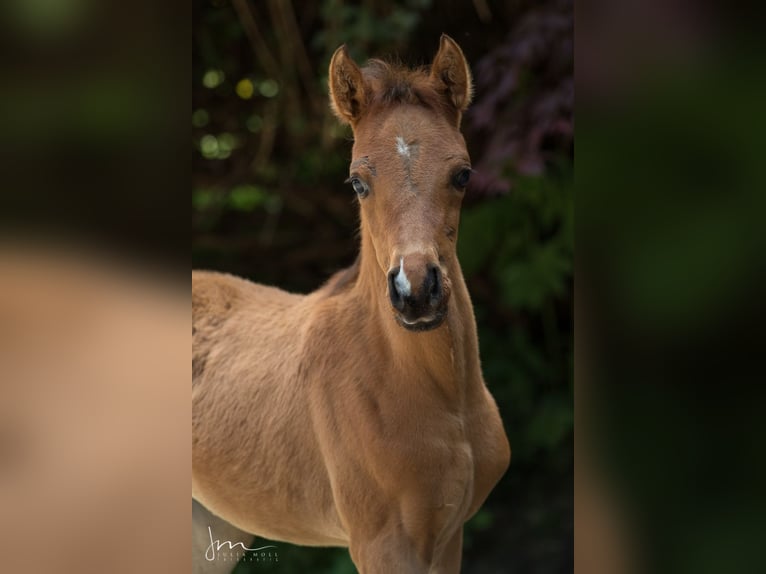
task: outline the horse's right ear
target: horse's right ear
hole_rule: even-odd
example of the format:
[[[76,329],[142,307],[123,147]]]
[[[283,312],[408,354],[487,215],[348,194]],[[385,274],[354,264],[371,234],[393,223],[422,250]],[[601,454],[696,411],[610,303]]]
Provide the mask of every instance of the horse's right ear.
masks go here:
[[[472,82],[470,70],[466,59],[458,44],[446,34],[441,35],[439,50],[432,63],[430,77],[439,92],[444,94],[447,100],[457,113],[458,125],[460,124],[460,116],[469,106],[472,96]]]
[[[367,104],[367,90],[362,73],[359,67],[349,56],[345,45],[341,45],[335,52],[332,57],[329,68],[329,87],[332,109],[340,120],[353,126],[360,118]]]

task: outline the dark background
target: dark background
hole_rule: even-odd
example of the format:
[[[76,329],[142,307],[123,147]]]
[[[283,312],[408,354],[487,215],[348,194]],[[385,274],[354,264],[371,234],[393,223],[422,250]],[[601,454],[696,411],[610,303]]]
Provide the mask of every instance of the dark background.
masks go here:
[[[460,228],[459,256],[475,306],[485,378],[500,408],[513,451],[511,466],[482,509],[466,526],[463,572],[571,572],[573,567],[573,346],[572,342],[573,210],[573,17],[571,1],[531,2],[434,2],[430,0],[345,2],[334,0],[314,2],[196,0],[193,5],[192,164],[192,267],[222,270],[294,291],[309,292],[356,257],[357,204],[351,188],[343,184],[350,155],[350,129],[340,125],[330,112],[326,91],[327,66],[334,49],[344,42],[360,64],[370,57],[393,57],[411,65],[430,64],[443,31],[460,43],[472,67],[475,83],[475,102],[465,116],[463,129],[476,173],[466,196]],[[279,543],[279,564],[240,565],[237,572],[354,572],[346,550],[301,548]]]

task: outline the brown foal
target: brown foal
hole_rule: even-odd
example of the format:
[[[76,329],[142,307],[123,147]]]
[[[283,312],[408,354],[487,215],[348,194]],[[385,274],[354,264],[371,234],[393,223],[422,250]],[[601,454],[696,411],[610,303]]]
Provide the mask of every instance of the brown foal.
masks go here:
[[[339,119],[352,125],[354,140],[349,182],[358,196],[361,216],[361,249],[357,262],[305,297],[219,273],[193,272],[193,498],[220,521],[249,534],[302,545],[347,546],[360,573],[455,573],[460,571],[463,524],[477,511],[509,465],[510,449],[496,405],[482,377],[473,309],[456,254],[460,205],[472,170],[459,122],[471,99],[471,74],[459,45],[444,34],[430,69],[412,70],[373,60],[360,69],[343,46],[336,51],[328,69],[332,106]]]

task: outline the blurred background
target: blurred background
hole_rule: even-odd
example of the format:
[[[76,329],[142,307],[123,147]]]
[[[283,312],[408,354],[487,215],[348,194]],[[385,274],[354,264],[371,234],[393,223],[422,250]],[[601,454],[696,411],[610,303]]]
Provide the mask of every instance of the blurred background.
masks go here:
[[[345,42],[359,64],[371,57],[391,57],[412,65],[428,65],[437,50],[440,33],[448,33],[461,45],[471,65],[475,83],[475,101],[463,120],[463,129],[476,173],[465,197],[458,250],[477,316],[484,376],[499,405],[513,450],[510,469],[465,531],[463,572],[564,573],[573,570],[573,55],[573,9],[571,1],[495,1],[371,0],[352,3],[339,0],[299,1],[194,0],[193,4],[192,89],[192,267],[221,270],[293,291],[308,292],[318,287],[335,271],[350,264],[356,256],[357,200],[345,184],[351,148],[350,129],[339,124],[330,111],[327,95],[327,68],[332,51]],[[347,550],[299,548],[278,542],[279,563],[240,562],[237,572],[354,573]]]
[[[8,0],[0,4],[0,232],[0,560],[3,573],[118,574],[188,574],[190,568],[188,484],[191,464],[189,386],[188,181],[188,82],[191,66],[187,45],[192,13],[150,0],[63,0],[47,1]]]
[[[598,0],[579,6],[577,25],[577,316],[576,563],[579,570],[590,573],[635,572],[707,574],[766,571],[762,542],[766,526],[766,460],[762,454],[766,436],[762,413],[766,399],[763,381],[764,323],[766,176],[763,134],[766,129],[766,59],[763,33],[754,22],[763,22],[763,7],[675,0]]]

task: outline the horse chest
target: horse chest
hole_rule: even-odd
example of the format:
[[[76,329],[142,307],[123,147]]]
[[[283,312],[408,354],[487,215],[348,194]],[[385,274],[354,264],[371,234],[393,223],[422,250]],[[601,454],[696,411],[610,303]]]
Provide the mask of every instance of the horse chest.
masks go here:
[[[467,433],[472,447],[474,466],[474,490],[472,503],[469,510],[469,515],[475,513],[504,474],[508,467],[510,459],[510,446],[497,408],[494,401],[488,392],[484,389],[478,402],[471,410],[467,425]]]
[[[354,467],[360,466],[371,470],[363,478],[369,483],[366,492],[416,493],[434,507],[459,511],[464,507],[468,498],[472,498],[474,470],[473,446],[465,429],[465,422],[461,414],[442,408],[435,408],[432,401],[424,402],[420,395],[397,392],[390,392],[374,385],[354,384],[344,394],[344,408],[335,407],[332,411],[339,415],[334,419],[338,465],[344,466],[351,461]],[[360,480],[359,474],[354,474],[353,481]]]

